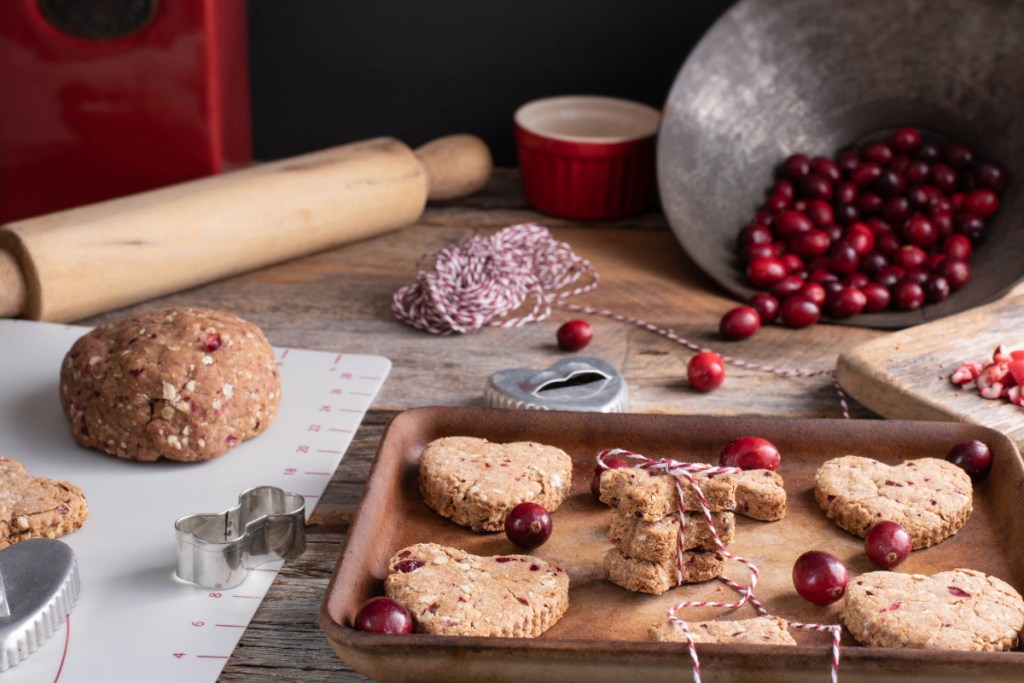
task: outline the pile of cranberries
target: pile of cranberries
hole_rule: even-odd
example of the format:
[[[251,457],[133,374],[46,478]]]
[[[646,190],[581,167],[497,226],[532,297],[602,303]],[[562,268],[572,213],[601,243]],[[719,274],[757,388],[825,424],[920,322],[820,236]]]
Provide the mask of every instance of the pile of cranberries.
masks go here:
[[[730,311],[721,319],[720,332],[727,339],[744,339],[778,318],[789,327],[801,328],[817,323],[823,314],[838,319],[889,309],[913,310],[927,303],[940,302],[969,281],[972,249],[984,235],[987,221],[997,212],[1008,174],[996,163],[978,159],[967,145],[926,140],[917,128],[902,127],[883,139],[843,149],[834,157],[793,154],[782,163],[764,204],[738,236],[738,248],[749,282],[760,291],[743,306]]]

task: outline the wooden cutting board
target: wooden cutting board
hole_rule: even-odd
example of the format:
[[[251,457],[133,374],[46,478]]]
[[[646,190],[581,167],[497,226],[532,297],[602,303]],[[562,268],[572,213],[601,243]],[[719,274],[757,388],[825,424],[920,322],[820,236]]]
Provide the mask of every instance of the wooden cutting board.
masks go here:
[[[884,417],[896,419],[949,420],[979,424],[1003,432],[1024,452],[1024,409],[1003,400],[990,400],[980,397],[973,386],[961,389],[950,382],[949,377],[964,360],[990,361],[994,349],[1001,343],[1011,349],[1024,349],[1024,286],[1019,286],[1004,298],[985,306],[878,338],[840,354],[837,364],[837,377],[842,387],[856,400]]]

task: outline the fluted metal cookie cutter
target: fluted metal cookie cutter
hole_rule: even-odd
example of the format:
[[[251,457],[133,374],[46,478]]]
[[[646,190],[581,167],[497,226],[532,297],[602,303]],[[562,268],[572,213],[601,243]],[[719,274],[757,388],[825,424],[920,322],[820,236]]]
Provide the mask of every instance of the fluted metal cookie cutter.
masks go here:
[[[221,513],[188,515],[175,521],[177,541],[177,562],[176,575],[181,579],[206,588],[232,588],[242,583],[252,568],[269,561],[294,559],[305,551],[305,501],[303,496],[271,486],[261,486],[240,493],[237,505]]]
[[[628,408],[628,393],[626,381],[618,370],[604,360],[594,357],[573,357],[558,361],[545,370],[518,369],[508,369],[495,372],[489,379],[484,395],[485,403],[492,407],[545,410],[568,410],[602,412],[626,412]]]

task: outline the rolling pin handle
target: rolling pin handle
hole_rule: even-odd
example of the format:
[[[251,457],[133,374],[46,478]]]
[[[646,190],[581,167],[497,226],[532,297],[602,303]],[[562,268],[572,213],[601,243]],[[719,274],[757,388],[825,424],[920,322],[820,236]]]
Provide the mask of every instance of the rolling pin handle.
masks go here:
[[[478,137],[465,134],[459,134],[438,138],[416,149],[415,153],[426,173],[428,184],[428,200],[447,200],[469,195],[483,188],[489,180],[493,166],[492,156],[486,144]]]
[[[0,318],[10,318],[20,316],[25,310],[27,303],[27,287],[24,277],[17,261],[9,252],[0,249]]]

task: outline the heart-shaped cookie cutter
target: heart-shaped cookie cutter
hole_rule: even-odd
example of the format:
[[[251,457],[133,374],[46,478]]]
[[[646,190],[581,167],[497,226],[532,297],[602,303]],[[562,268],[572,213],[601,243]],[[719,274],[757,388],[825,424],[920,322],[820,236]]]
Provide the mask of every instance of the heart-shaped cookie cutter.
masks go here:
[[[626,412],[628,408],[628,390],[625,380],[619,371],[604,360],[594,357],[573,357],[558,361],[545,370],[509,369],[498,371],[491,375],[484,393],[485,404],[492,407],[544,410],[568,410],[598,412]]]
[[[177,562],[176,575],[181,579],[206,588],[232,588],[242,583],[252,568],[269,561],[294,559],[305,551],[305,501],[302,496],[271,486],[261,486],[244,491],[239,496],[237,505],[221,513],[188,515],[175,521],[177,541]]]

